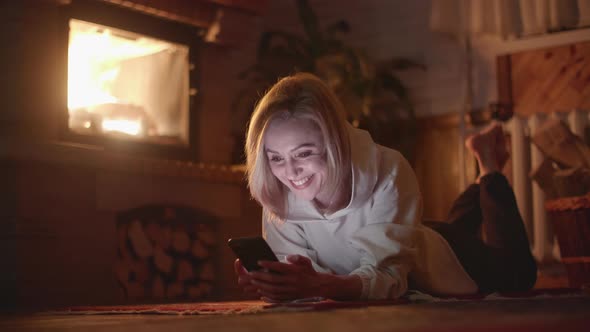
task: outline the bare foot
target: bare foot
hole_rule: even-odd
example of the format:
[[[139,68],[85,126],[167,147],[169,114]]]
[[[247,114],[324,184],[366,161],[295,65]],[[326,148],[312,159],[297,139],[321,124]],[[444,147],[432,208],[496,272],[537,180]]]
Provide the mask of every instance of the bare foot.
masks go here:
[[[478,162],[481,174],[480,177],[487,174],[501,170],[505,164],[509,157],[506,145],[506,142],[502,128],[499,123],[493,123],[481,131],[468,137],[465,142],[466,147],[471,151],[476,158]]]

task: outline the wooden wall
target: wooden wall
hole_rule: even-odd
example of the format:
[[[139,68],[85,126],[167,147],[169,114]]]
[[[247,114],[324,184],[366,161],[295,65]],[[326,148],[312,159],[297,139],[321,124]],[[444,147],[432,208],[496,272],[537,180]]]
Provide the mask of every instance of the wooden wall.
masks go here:
[[[424,218],[444,221],[453,202],[464,189],[461,184],[461,168],[465,166],[467,179],[476,179],[476,168],[475,161],[465,149],[460,129],[459,114],[453,113],[444,115],[420,118],[418,128],[419,132],[416,147],[416,157],[414,167],[420,186],[424,202]],[[460,165],[460,155],[462,149],[465,154],[466,165]]]
[[[590,109],[590,41],[554,47],[550,47],[513,53],[498,58],[499,75],[499,83],[510,88],[500,90],[500,99],[504,102],[513,104],[515,113],[523,116],[527,116],[537,113],[546,113],[568,111],[575,109]]]

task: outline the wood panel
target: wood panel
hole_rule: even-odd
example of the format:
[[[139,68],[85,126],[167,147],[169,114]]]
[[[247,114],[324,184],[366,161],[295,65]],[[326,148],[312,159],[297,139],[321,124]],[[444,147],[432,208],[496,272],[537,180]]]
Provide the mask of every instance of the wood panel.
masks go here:
[[[464,148],[459,127],[460,116],[456,113],[419,119],[418,126],[419,130],[416,145],[416,156],[414,166],[423,198],[424,208],[424,218],[444,221],[453,202],[463,190],[460,179],[461,173],[460,154],[462,148],[466,157],[467,179],[475,179],[476,175],[475,161]]]
[[[538,112],[547,113],[558,111],[568,111],[574,109],[590,109],[590,41],[575,44],[521,52],[509,55],[509,81],[500,77],[499,82],[499,91],[505,91],[506,85],[511,86],[511,100],[514,105],[514,112],[523,115],[530,115]]]

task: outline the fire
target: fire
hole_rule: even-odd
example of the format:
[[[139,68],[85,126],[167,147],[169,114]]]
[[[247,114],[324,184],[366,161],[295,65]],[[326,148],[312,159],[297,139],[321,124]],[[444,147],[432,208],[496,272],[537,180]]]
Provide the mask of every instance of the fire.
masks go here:
[[[68,65],[68,108],[71,110],[82,108],[103,103],[111,103],[119,101],[110,92],[108,88],[108,83],[113,81],[117,77],[118,68],[112,68],[105,70],[101,70],[104,65],[108,65],[108,54],[105,54],[110,47],[112,38],[109,30],[105,30],[101,33],[92,30],[89,25],[80,21],[72,20],[70,34]]]
[[[140,121],[126,120],[114,120],[106,119],[102,121],[102,128],[104,132],[113,131],[124,133],[130,135],[138,135],[142,131],[142,127]]]
[[[134,105],[143,110],[143,115],[147,116],[144,107],[122,93],[121,87],[115,92],[113,87],[117,81],[123,61],[148,55],[163,51],[170,45],[167,43],[99,25],[72,19],[70,23],[70,28],[68,58],[68,106],[70,117],[76,120],[82,118],[79,128],[88,129],[99,129],[105,132],[114,131],[136,136],[143,132],[141,122],[136,116],[126,119],[119,116],[115,118],[109,118],[109,114],[96,114],[96,110],[100,109],[97,105],[109,104]]]

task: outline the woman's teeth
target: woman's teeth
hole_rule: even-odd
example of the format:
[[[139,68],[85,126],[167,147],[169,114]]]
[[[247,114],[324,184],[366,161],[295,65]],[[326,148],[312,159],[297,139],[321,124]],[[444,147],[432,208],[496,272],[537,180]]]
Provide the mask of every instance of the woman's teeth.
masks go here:
[[[306,183],[310,180],[311,176],[308,176],[300,180],[296,181],[292,181],[294,185],[299,186],[300,186]]]

